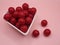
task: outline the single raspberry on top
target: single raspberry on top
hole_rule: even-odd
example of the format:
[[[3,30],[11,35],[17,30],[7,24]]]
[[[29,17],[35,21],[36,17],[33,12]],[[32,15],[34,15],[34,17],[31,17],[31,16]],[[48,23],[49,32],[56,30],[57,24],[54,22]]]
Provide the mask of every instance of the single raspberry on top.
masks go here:
[[[22,7],[24,10],[28,10],[29,6],[27,3],[24,3],[22,6]]]

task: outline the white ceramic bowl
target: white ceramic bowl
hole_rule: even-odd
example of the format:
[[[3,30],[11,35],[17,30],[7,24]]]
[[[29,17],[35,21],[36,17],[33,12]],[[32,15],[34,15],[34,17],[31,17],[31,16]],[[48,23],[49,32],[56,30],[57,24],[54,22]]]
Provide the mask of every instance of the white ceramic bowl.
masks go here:
[[[23,32],[19,29],[10,23],[11,23],[5,20],[7,22],[7,24],[9,24],[11,26],[22,34],[24,35],[27,35],[29,32],[32,25],[35,19],[35,16],[34,16],[34,18],[33,18],[32,23],[30,25],[26,33]],[[35,14],[35,15],[37,15]]]

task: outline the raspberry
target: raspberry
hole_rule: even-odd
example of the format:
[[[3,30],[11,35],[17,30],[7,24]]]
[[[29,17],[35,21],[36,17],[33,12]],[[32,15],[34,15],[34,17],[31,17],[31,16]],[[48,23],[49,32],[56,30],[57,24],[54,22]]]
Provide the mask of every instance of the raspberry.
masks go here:
[[[24,25],[20,27],[20,30],[25,33],[26,33],[28,29],[27,25]]]
[[[28,17],[26,17],[26,24],[29,24],[27,25],[31,24],[32,20],[32,18]]]
[[[50,29],[45,29],[43,33],[44,35],[44,36],[48,37],[51,33]]]
[[[36,11],[36,8],[32,7],[33,8],[29,8],[29,13],[33,15],[35,15]]]
[[[10,14],[14,13],[15,9],[13,7],[9,7],[8,11]]]
[[[20,23],[18,21],[15,26],[18,28],[20,27]]]
[[[24,25],[25,23],[25,22],[24,18],[20,18],[19,20],[18,18],[18,23],[19,21],[20,25]]]
[[[18,15],[19,18],[24,18],[25,16],[24,12],[19,12]]]
[[[15,18],[11,18],[10,23],[14,25],[16,24],[16,19]]]
[[[27,3],[24,3],[22,6],[23,9],[26,10],[30,7],[29,6]]]
[[[38,37],[39,35],[39,31],[38,30],[34,30],[32,33],[33,38],[34,37]]]
[[[9,21],[11,19],[11,15],[9,14],[5,14],[4,17],[5,20]]]
[[[20,7],[16,7],[16,11],[20,12],[21,10],[22,12],[22,8]]]
[[[18,12],[16,10],[13,15],[14,18],[18,18]]]
[[[34,16],[31,14],[29,14],[29,18],[30,17],[33,19]]]
[[[42,19],[41,24],[44,28],[47,24],[48,23],[47,20],[43,20]]]
[[[28,16],[29,15],[27,10],[22,11],[24,12],[25,16]]]

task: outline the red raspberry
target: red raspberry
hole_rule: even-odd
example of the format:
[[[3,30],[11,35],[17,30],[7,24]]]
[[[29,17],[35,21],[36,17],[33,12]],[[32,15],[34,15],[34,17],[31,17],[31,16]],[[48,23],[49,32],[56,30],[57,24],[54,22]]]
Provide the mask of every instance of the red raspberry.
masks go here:
[[[34,16],[31,14],[29,14],[29,18],[30,17],[33,19]]]
[[[11,18],[10,23],[14,25],[16,24],[16,19],[15,18]]]
[[[41,24],[43,27],[47,25],[48,21],[47,23],[47,20],[43,20],[42,19]]]
[[[8,12],[12,14],[13,12],[14,14],[15,9],[12,7],[11,6],[8,10]]]
[[[4,17],[5,20],[9,21],[10,20],[12,16],[9,14],[5,14]]]
[[[38,30],[34,30],[32,33],[33,38],[34,37],[38,37],[39,35],[39,31]]]
[[[50,35],[51,33],[50,29],[45,29],[43,33],[45,35],[43,36],[47,36],[46,37]]]
[[[31,24],[32,20],[32,18],[28,17],[26,17],[26,24],[29,24],[27,25]]]
[[[32,7],[34,8],[29,8],[29,13],[33,15],[35,15],[36,11],[36,8]]]
[[[18,28],[20,27],[20,23],[18,21],[15,26]]]
[[[29,15],[27,10],[23,10],[23,11],[26,17],[27,16]]]
[[[19,12],[18,15],[19,18],[25,18],[25,16],[24,12]]]
[[[24,3],[22,6],[23,9],[26,10],[30,7],[29,6],[27,3]]]
[[[18,18],[18,12],[16,10],[13,15],[14,18]]]
[[[20,30],[25,33],[26,33],[28,29],[27,25],[24,25],[20,27]]]
[[[19,20],[18,18],[18,23],[19,21],[20,25],[24,25],[25,23],[25,22],[24,18],[20,18]]]
[[[20,12],[21,10],[22,12],[22,8],[20,7],[16,7],[16,11]]]

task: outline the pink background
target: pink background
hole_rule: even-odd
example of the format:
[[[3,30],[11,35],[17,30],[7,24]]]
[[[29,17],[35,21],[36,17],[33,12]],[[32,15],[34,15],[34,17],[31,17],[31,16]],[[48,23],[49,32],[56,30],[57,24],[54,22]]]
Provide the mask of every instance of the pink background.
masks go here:
[[[60,45],[60,0],[0,0],[0,45]],[[15,7],[20,6],[24,3],[26,2],[31,6],[29,7],[33,7],[33,6],[37,8],[37,12],[35,18],[35,20],[32,26],[28,35],[26,36],[21,35],[19,32],[14,29],[4,21],[3,17],[4,15],[7,11],[8,7],[12,6]],[[31,34],[34,29],[38,29],[40,32],[40,36],[37,38],[32,37]],[[52,32],[50,36],[48,37],[44,37],[43,33],[44,29],[46,29],[47,28],[51,29],[51,33]],[[43,29],[43,26],[42,28],[40,24],[41,20],[42,20],[45,19],[48,21],[48,25],[45,27]]]

